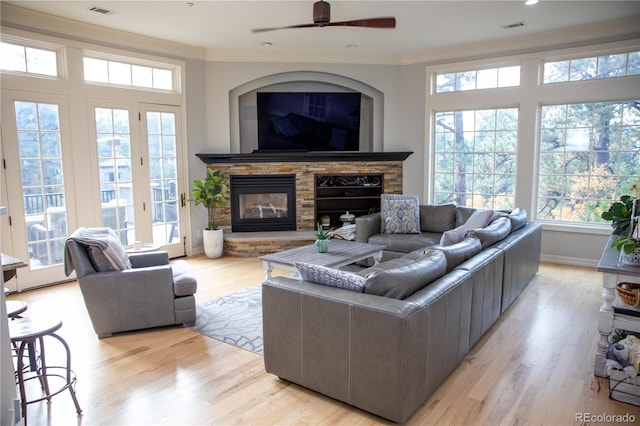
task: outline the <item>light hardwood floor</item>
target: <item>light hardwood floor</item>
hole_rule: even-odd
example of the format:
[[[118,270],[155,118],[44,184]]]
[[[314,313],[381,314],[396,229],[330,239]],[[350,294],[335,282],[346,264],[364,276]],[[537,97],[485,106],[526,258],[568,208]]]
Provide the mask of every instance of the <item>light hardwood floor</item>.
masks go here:
[[[76,390],[83,414],[77,417],[68,391],[54,397],[50,404],[42,402],[28,406],[29,425],[153,425],[382,424],[389,423],[382,419],[287,382],[265,372],[262,357],[180,327],[170,327],[126,333],[99,340],[93,331],[76,281],[8,296],[29,302],[28,312],[50,312],[63,318],[63,326],[59,331],[71,347],[73,368],[78,378]],[[595,269],[543,264],[538,274],[518,299],[474,347],[464,361],[410,419],[408,424],[435,425],[492,425],[496,424],[568,425],[585,423],[575,417],[583,413],[594,415],[631,414],[640,423],[640,408],[608,399],[608,379],[593,377],[593,362],[597,338],[597,319],[601,298],[601,275]],[[198,278],[197,303],[260,283],[264,277],[261,262],[254,258],[227,257],[214,260],[194,256],[187,259]],[[274,276],[289,272],[276,270]]]

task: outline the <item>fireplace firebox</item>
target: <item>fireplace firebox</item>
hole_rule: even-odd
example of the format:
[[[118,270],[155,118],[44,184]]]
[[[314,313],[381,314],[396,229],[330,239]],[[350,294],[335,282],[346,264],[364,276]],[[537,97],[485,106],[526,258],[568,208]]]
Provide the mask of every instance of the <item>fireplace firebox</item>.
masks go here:
[[[231,212],[231,220],[232,232],[283,231],[296,230],[296,192],[295,185],[296,175],[231,175],[230,180]]]

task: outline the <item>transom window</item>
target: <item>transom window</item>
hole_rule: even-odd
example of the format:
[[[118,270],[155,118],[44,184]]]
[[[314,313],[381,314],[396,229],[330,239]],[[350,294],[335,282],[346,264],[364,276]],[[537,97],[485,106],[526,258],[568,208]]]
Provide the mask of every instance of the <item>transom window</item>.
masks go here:
[[[457,205],[477,208],[506,209],[514,207],[518,116],[518,108],[439,112],[435,114],[434,198],[435,204],[453,203]]]
[[[39,75],[52,76],[58,76],[57,53],[56,49],[43,49],[15,43],[0,42],[0,69],[8,71]]]
[[[612,201],[616,200],[628,190],[631,181],[638,178],[640,171],[640,100],[542,106],[537,218],[552,221],[591,223],[603,222],[600,216],[603,211],[607,210]]]
[[[579,58],[560,61],[546,62],[544,65],[544,71],[543,84],[554,83],[617,77],[640,74],[640,52],[632,52]]]
[[[133,61],[106,59],[86,56],[83,58],[84,76],[86,82],[98,83],[122,86],[129,86],[135,88],[154,89],[166,91],[177,91],[174,87],[174,76],[176,71],[170,64],[165,67],[138,64]]]
[[[520,86],[520,66],[504,67],[481,69],[460,72],[436,74],[436,93],[447,92],[464,91],[505,87]]]

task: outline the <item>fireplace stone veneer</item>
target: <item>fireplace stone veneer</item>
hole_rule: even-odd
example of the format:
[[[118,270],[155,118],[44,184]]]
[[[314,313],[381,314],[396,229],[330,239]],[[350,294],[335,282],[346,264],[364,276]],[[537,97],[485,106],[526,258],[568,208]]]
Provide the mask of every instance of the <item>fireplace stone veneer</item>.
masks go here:
[[[291,174],[296,176],[296,231],[313,231],[316,223],[315,212],[315,192],[316,174],[360,174],[379,173],[384,175],[383,192],[390,194],[402,194],[403,162],[411,153],[406,153],[362,153],[363,157],[350,155],[344,156],[336,154],[332,157],[323,156],[320,162],[313,155],[301,154],[298,159],[292,161],[291,156],[284,156],[282,161],[265,161],[264,157],[247,154],[198,154],[202,161],[215,170],[221,170],[227,178],[236,175],[244,175]],[[226,206],[216,208],[217,223],[227,231],[231,231],[231,199]],[[236,254],[241,250],[229,250],[225,241],[225,253],[232,252]],[[272,249],[268,252],[278,251]],[[252,251],[251,256],[256,255]]]

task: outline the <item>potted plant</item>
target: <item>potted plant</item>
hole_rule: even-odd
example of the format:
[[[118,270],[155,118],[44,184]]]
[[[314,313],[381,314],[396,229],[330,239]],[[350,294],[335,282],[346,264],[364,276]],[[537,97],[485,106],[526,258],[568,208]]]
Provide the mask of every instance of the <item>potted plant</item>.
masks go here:
[[[316,239],[315,244],[316,248],[319,253],[327,253],[329,246],[329,240],[331,235],[329,231],[325,231],[322,226],[322,225],[319,221],[317,224],[317,230],[315,233]]]
[[[640,217],[640,203],[638,199],[640,195],[640,180],[631,183],[631,195],[624,195],[620,197],[620,201],[616,201],[610,206],[608,211],[602,213],[601,218],[612,222],[611,225],[613,229],[612,234],[619,237],[612,241],[611,247],[614,247],[621,252],[621,263],[629,265],[640,265],[640,228],[638,224]]]
[[[193,180],[192,200],[195,205],[202,205],[207,208],[208,216],[208,221],[207,226],[203,231],[203,243],[206,256],[210,258],[217,258],[222,255],[223,247],[223,230],[215,223],[214,218],[215,208],[226,205],[228,194],[229,193],[228,182],[223,173],[219,170],[214,170],[211,168],[207,168],[207,174],[204,180]]]

